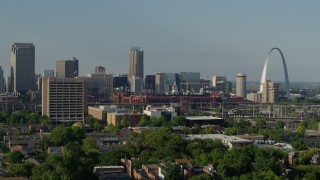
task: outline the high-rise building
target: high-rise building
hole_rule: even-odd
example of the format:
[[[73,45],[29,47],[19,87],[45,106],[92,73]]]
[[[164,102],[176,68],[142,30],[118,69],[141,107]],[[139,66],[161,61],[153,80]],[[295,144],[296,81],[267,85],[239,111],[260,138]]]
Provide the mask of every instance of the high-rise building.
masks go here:
[[[157,73],[155,77],[155,83],[156,93],[163,94],[166,92],[166,86],[167,78],[165,73]]]
[[[8,93],[11,91],[11,77],[9,76],[8,75],[5,79],[5,92]]]
[[[113,89],[114,87],[117,91],[121,91],[126,92],[126,90],[129,88],[128,85],[129,87],[128,82],[129,80],[127,75],[117,75],[113,77]]]
[[[95,73],[105,73],[105,67],[101,66],[96,66],[95,69]]]
[[[236,77],[236,94],[239,98],[240,97],[246,98],[246,75],[243,73],[238,73]]]
[[[263,84],[262,97],[262,103],[274,103],[278,101],[279,99],[279,91],[280,83],[276,83],[270,80],[266,80]]]
[[[145,84],[144,82],[145,86],[145,91],[148,93],[154,93],[155,91],[155,75],[146,75],[145,80]]]
[[[30,90],[34,90],[35,88],[35,46],[31,43],[15,43],[12,45],[11,52],[11,88],[13,88],[9,91],[24,93]]]
[[[78,77],[79,71],[79,60],[75,57],[74,56],[72,60],[66,60],[56,61],[56,77],[61,78],[73,78]]]
[[[227,81],[227,77],[225,76],[219,76],[213,75],[212,78],[212,87],[216,87],[218,85],[216,84],[220,84],[218,83],[222,81]]]
[[[1,65],[0,67],[0,93],[6,92],[5,91],[5,79],[3,75],[3,71]]]
[[[133,76],[134,77],[129,78],[130,86],[130,92],[135,93],[141,93],[143,89],[143,80],[142,78]]]
[[[88,88],[91,92],[91,95],[95,96],[99,98],[99,101],[102,100],[106,101],[107,100],[112,96],[113,88],[113,76],[114,75],[105,73],[99,72],[101,73],[90,73],[86,76],[90,78],[88,81]]]
[[[180,77],[181,88],[183,92],[199,92],[200,90],[200,72],[181,72],[179,73]]]
[[[171,92],[173,87],[173,85],[175,85],[176,91],[179,92],[180,92],[181,88],[180,79],[179,73],[166,73],[166,80],[167,80],[166,84],[167,88],[166,86],[166,91]]]
[[[87,111],[87,95],[86,91],[87,87],[87,78],[56,78],[50,77],[48,78],[43,78],[42,87],[42,115],[48,116],[54,123],[69,122],[77,122],[79,121],[84,122],[84,117]]]
[[[134,75],[134,77],[143,79],[144,77],[144,62],[143,57],[144,53],[142,48],[140,47],[131,47],[129,54],[129,71],[128,78],[132,78]]]
[[[50,77],[54,77],[54,70],[44,70],[43,77],[45,78]]]

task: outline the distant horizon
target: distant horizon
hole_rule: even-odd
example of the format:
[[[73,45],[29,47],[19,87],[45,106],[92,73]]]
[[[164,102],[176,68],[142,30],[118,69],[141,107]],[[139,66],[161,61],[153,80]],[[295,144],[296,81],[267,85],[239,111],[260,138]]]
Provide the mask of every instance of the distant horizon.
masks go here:
[[[248,81],[260,81],[264,62],[270,49],[276,47],[281,49],[286,60],[289,78],[293,82],[319,82],[320,70],[319,52],[320,42],[318,17],[320,17],[320,1],[312,0],[305,2],[293,0],[259,2],[254,0],[232,1],[216,1],[206,0],[199,2],[187,0],[179,0],[173,1],[165,0],[153,2],[142,0],[138,2],[125,0],[120,2],[116,0],[79,2],[74,0],[66,1],[59,0],[48,2],[34,0],[32,1],[5,1],[1,3],[0,12],[1,37],[0,48],[0,57],[5,76],[10,75],[10,47],[15,42],[34,43],[36,50],[36,74],[42,74],[45,69],[55,69],[55,63],[59,60],[70,59],[74,56],[79,59],[79,73],[82,77],[93,71],[94,67],[100,65],[106,67],[106,72],[113,74],[128,74],[128,53],[131,47],[142,47],[144,51],[144,64],[145,74],[154,74],[158,72],[200,72],[202,78],[210,78],[213,74],[227,77],[229,81],[234,80],[237,73],[246,73]],[[276,81],[284,80],[281,58],[278,52],[271,53],[267,78]]]

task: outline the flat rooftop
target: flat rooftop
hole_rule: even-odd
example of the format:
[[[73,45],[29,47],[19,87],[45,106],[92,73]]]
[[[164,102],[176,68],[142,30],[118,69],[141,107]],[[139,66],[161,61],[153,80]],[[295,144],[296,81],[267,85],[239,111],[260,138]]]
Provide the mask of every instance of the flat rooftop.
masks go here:
[[[253,141],[245,139],[239,137],[231,136],[220,134],[198,134],[194,135],[185,135],[181,137],[187,140],[202,139],[208,139],[219,140],[223,141],[226,140],[230,142],[231,143],[249,143]]]
[[[198,120],[223,120],[223,118],[211,116],[186,116],[186,119],[189,120],[195,121]]]

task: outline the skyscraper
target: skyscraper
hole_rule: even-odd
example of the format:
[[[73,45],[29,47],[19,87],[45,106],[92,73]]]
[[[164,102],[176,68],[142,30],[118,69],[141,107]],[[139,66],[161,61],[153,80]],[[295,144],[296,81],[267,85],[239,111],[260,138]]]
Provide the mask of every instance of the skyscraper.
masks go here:
[[[143,53],[143,49],[140,47],[131,47],[131,49],[129,53],[129,71],[128,78],[132,78],[134,75],[134,77],[143,79],[144,77],[144,70]]]
[[[5,91],[5,79],[4,79],[2,67],[0,65],[0,93],[6,92]]]
[[[31,43],[15,43],[12,45],[11,54],[11,87],[14,88],[9,91],[11,91],[23,93],[28,91],[30,90],[34,90],[35,86],[35,46]]]
[[[43,78],[42,89],[42,115],[48,116],[52,121],[57,123],[66,122],[74,122],[79,121],[84,122],[84,117],[87,111],[87,78],[58,78],[50,77],[48,78]]]
[[[246,75],[243,73],[238,73],[236,77],[236,94],[238,97],[242,97],[245,98],[246,96]]]
[[[74,56],[72,60],[66,60],[56,61],[56,77],[61,78],[73,78],[78,77],[79,69],[79,60],[75,57]]]
[[[157,73],[155,77],[155,83],[156,93],[163,94],[166,92],[166,86],[167,78],[165,73]]]

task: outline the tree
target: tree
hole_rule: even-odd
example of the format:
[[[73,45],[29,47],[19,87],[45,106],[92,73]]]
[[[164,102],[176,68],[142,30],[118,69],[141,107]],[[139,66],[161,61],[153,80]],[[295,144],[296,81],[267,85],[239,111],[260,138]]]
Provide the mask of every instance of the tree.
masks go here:
[[[85,139],[84,139],[82,147],[82,150],[86,153],[88,153],[93,150],[99,150],[99,147],[95,139],[89,137]]]
[[[141,116],[140,120],[139,121],[138,126],[146,126],[148,123],[146,116]]]
[[[209,175],[205,174],[202,174],[194,176],[190,179],[193,180],[211,180],[212,179]]]
[[[168,162],[163,166],[163,168],[164,172],[163,172],[165,179],[172,180],[183,180],[183,174],[182,174],[180,166],[177,164],[172,163]]]
[[[10,176],[19,177],[30,177],[32,174],[32,170],[33,164],[27,162],[25,163],[17,163],[9,164],[9,165],[7,169],[8,169],[8,173]]]
[[[171,121],[171,125],[174,126],[185,126],[186,120],[186,118],[182,116],[178,116],[176,117]]]
[[[276,129],[283,129],[285,125],[285,122],[281,121],[282,120],[277,120],[275,124]]]
[[[256,120],[256,126],[258,129],[262,129],[262,128],[266,127],[267,124],[265,120],[260,118]]]
[[[75,141],[76,141],[81,144],[82,144],[82,141],[85,137],[85,131],[83,127],[73,126],[72,125],[71,130],[72,140]]]
[[[70,128],[61,126],[57,126],[51,131],[50,136],[50,141],[56,146],[60,146],[64,145],[73,139],[72,134],[73,134]]]
[[[303,124],[299,124],[298,128],[297,129],[297,134],[299,137],[303,137],[305,134],[305,130],[306,132],[304,125]]]
[[[301,150],[305,150],[307,149],[307,145],[303,139],[301,138],[297,138],[299,139],[296,139],[292,141],[291,140],[291,145],[292,145],[294,149],[301,151]]]
[[[14,151],[10,153],[8,157],[8,161],[11,163],[22,163],[23,158],[24,158],[23,154],[19,151]]]

